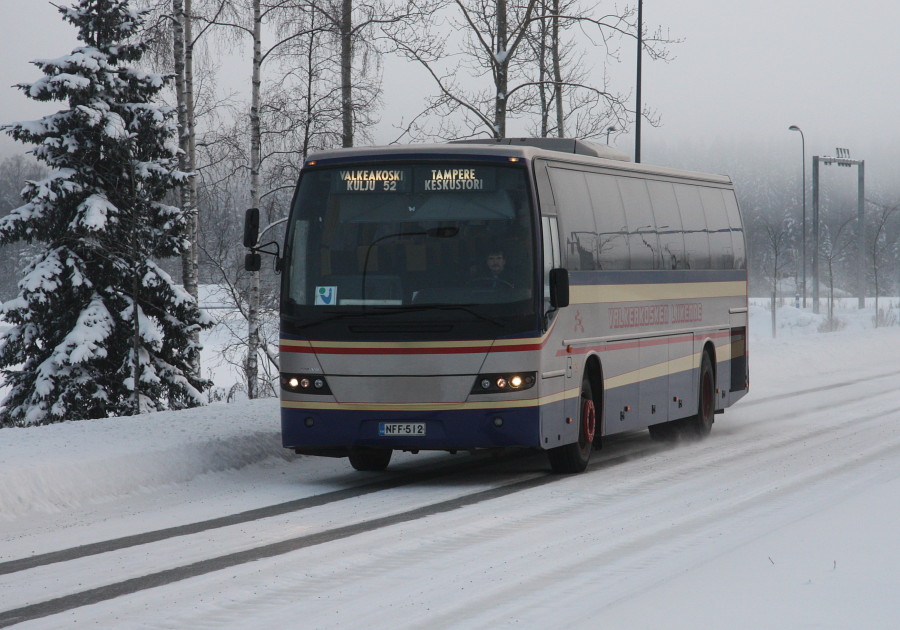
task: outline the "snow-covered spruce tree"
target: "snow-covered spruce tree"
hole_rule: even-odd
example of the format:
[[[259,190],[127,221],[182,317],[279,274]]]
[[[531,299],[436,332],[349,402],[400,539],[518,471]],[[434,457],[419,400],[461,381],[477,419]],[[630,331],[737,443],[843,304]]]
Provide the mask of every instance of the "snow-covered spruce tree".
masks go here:
[[[128,0],[79,0],[74,6],[60,8],[63,18],[73,24],[83,45],[64,57],[34,62],[46,75],[33,83],[16,86],[38,101],[68,101],[69,108],[36,121],[5,125],[3,129],[19,141],[39,145],[31,151],[54,171],[46,180],[28,182],[22,194],[25,204],[0,220],[0,244],[23,240],[43,246],[18,283],[19,296],[0,306],[0,316],[13,326],[0,340],[0,367],[10,391],[0,406],[0,419],[4,425],[42,424],[71,419],[86,419],[196,406],[203,403],[202,390],[210,385],[192,372],[191,365],[200,349],[190,336],[209,321],[192,298],[152,260],[179,255],[187,244],[185,233],[188,217],[179,209],[161,202],[166,192],[184,183],[189,175],[177,170],[177,138],[172,109],[153,103],[168,78],[135,69],[145,46],[128,40],[140,26],[141,14],[128,6]]]

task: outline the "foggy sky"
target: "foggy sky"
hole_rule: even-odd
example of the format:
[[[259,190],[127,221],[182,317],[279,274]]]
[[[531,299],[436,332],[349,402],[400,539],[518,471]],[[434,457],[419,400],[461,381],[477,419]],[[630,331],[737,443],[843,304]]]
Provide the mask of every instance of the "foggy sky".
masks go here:
[[[900,3],[883,0],[861,0],[851,3],[828,0],[757,0],[752,3],[717,0],[644,0],[645,25],[661,25],[683,42],[672,47],[674,59],[667,63],[644,59],[643,102],[661,117],[661,127],[642,126],[642,160],[722,173],[723,167],[752,154],[756,160],[769,159],[800,186],[801,138],[786,128],[794,123],[803,129],[806,138],[807,178],[812,155],[833,155],[837,146],[849,148],[853,158],[866,160],[867,191],[895,190],[900,127],[896,120],[900,98],[900,37],[895,33],[900,22]],[[0,26],[0,122],[30,120],[60,109],[60,104],[39,104],[25,98],[9,85],[36,80],[40,73],[27,60],[65,55],[76,45],[73,28],[63,23],[55,9],[45,0],[0,0],[5,19]],[[390,72],[404,62],[387,62],[385,73],[385,104],[374,140],[383,143],[398,135],[391,129],[393,111],[415,112],[419,106],[414,91],[398,86]],[[621,47],[622,63],[610,68],[615,90],[630,91],[634,84],[634,43],[628,40]],[[615,134],[614,145],[632,156],[634,148],[632,135]],[[22,152],[25,147],[4,137],[0,141],[0,156]],[[228,70],[232,75],[249,74],[249,62]],[[424,75],[415,83],[430,88]],[[415,76],[416,69],[407,65],[405,74]]]

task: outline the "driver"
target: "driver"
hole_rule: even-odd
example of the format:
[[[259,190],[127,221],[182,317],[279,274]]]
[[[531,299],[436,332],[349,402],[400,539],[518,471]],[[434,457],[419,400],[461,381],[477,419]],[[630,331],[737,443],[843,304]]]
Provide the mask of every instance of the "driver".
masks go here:
[[[512,289],[515,285],[506,269],[506,260],[504,252],[501,248],[493,248],[489,250],[485,261],[487,269],[487,274],[475,279],[475,283],[479,286],[493,288],[503,287]]]

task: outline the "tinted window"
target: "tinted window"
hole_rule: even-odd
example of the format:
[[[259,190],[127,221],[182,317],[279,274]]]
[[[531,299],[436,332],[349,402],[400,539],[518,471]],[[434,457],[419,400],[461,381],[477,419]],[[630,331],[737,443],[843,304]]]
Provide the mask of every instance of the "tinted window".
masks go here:
[[[675,192],[683,225],[686,256],[686,267],[692,269],[710,269],[710,248],[705,216],[700,198],[700,193],[696,187],[682,184],[674,184]]]
[[[732,242],[734,250],[734,269],[746,269],[746,250],[741,218],[734,191],[729,190],[723,192],[729,224],[731,229]]]
[[[594,248],[595,264],[598,269],[610,270],[629,269],[629,259],[628,229],[621,194],[614,176],[589,173],[586,176],[597,225],[597,237]]]
[[[673,185],[667,182],[648,181],[647,185],[651,200],[659,237],[662,267],[666,269],[683,269],[687,267],[684,242],[684,236],[681,217]]]
[[[661,260],[658,236],[646,182],[640,179],[622,177],[617,180],[626,212],[626,224],[628,228],[630,252],[630,269],[655,269],[660,267]]]
[[[560,256],[558,242],[558,237],[557,218],[554,216],[542,216],[542,223],[543,267],[544,289],[544,299],[549,303],[550,295],[549,280],[550,270],[560,267]]]
[[[304,171],[295,202],[292,226],[287,243],[284,297],[289,307],[312,307],[321,311],[333,307],[400,306],[410,304],[505,303],[522,302],[532,295],[534,247],[526,171],[522,168],[477,164],[453,163],[428,165],[391,163],[386,165],[353,165]],[[500,254],[503,291],[480,291],[491,272],[487,258]]]
[[[699,190],[709,233],[711,268],[718,269],[731,269],[734,265],[734,254],[729,223],[724,201],[721,189],[704,187]]]
[[[553,192],[560,214],[565,237],[567,266],[571,270],[591,270],[596,268],[594,255],[597,239],[597,231],[594,220],[594,214],[583,172],[568,169],[548,168]]]

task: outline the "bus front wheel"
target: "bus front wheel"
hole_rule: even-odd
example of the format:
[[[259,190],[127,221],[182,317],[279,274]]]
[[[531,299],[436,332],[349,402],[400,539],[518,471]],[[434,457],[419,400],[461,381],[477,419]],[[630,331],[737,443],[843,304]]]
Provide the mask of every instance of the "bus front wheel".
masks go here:
[[[586,373],[582,385],[580,400],[580,406],[578,423],[579,431],[577,442],[547,450],[548,456],[552,470],[556,473],[563,474],[581,473],[585,470],[589,461],[597,428],[597,412],[592,393],[591,383]]]
[[[354,447],[350,449],[349,460],[353,468],[359,471],[382,471],[386,469],[392,457],[392,449],[382,449],[359,447]]]

